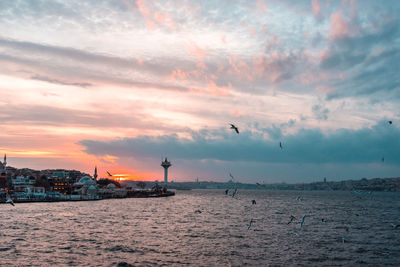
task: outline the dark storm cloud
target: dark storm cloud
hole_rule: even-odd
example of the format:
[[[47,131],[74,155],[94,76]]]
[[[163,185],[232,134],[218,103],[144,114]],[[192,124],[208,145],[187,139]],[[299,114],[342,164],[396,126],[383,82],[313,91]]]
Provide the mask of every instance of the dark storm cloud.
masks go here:
[[[250,132],[244,132],[239,135],[235,135],[224,131],[202,131],[192,134],[192,138],[180,138],[176,135],[165,135],[156,137],[142,136],[131,138],[118,139],[109,141],[83,140],[78,143],[85,148],[86,153],[97,155],[111,155],[121,157],[136,157],[157,158],[161,155],[167,155],[176,159],[199,160],[241,161],[250,162],[279,163],[364,163],[379,162],[383,154],[391,162],[400,163],[399,150],[400,152],[399,128],[390,126],[385,121],[370,128],[364,128],[357,130],[341,129],[327,136],[319,130],[300,130],[295,134],[280,137],[284,145],[284,149],[280,150],[278,140],[265,140],[258,134]]]

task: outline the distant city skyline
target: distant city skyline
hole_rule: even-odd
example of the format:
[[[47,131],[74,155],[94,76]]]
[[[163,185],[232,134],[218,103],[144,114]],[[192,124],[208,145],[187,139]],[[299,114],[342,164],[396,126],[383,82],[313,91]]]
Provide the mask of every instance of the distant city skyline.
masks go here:
[[[317,0],[291,1],[266,0],[244,1],[178,1],[116,0],[94,1],[20,0],[0,2],[0,159],[6,152],[8,166],[37,169],[73,169],[92,174],[97,165],[99,177],[108,177],[107,171],[123,178],[139,180],[163,180],[164,172],[160,164],[166,156],[172,163],[167,179],[177,181],[229,181],[229,172],[240,182],[290,183],[320,181],[325,177],[331,181],[366,178],[400,177],[400,34],[400,1],[321,1]],[[238,126],[238,134],[230,124]]]

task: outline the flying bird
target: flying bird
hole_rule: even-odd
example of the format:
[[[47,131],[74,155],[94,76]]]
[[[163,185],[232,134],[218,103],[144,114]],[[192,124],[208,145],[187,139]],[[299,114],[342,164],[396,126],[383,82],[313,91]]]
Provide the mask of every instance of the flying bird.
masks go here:
[[[7,198],[6,201],[7,204],[11,204],[11,205],[15,206],[13,201],[7,191],[6,198]]]
[[[252,201],[253,206],[254,205],[256,204],[256,200],[254,198]]]
[[[226,189],[225,192],[226,195],[230,194],[229,193],[229,189]]]
[[[280,142],[279,145],[281,149],[283,149],[282,142]]]
[[[306,215],[305,214],[302,218],[301,223],[300,221],[300,226],[301,228],[304,223]]]
[[[392,121],[388,121],[389,124],[392,124]]]
[[[107,171],[107,173],[110,177],[114,175],[110,174],[111,173]]]
[[[252,226],[254,224],[255,220],[251,219],[251,221],[249,222],[247,230],[249,230]]]
[[[400,224],[394,225],[396,224],[391,223],[392,227],[395,229],[396,229],[400,228]]]
[[[234,179],[234,178],[232,174],[230,172],[229,175],[232,179],[233,181]]]
[[[239,134],[239,130],[238,129],[234,124],[230,124],[231,126],[230,130],[231,129],[234,129],[235,130],[237,134]]]
[[[286,224],[290,225],[288,224],[292,223],[293,220],[296,220],[296,217],[292,215],[291,214],[290,221]]]
[[[232,198],[234,198],[237,193],[238,189],[236,187],[232,194]]]

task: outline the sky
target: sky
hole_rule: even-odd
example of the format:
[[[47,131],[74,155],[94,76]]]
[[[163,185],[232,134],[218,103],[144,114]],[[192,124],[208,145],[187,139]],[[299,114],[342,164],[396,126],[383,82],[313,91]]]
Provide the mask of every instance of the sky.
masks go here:
[[[332,1],[310,0],[297,1],[259,0],[199,1],[179,0],[84,0],[1,0],[0,9],[0,155],[7,153],[8,164],[17,168],[50,169],[58,168],[73,169],[92,173],[96,165],[101,178],[107,176],[106,171],[124,179],[143,180],[163,180],[162,158],[167,157],[173,163],[169,170],[169,181],[228,181],[230,172],[237,181],[249,183],[293,183],[329,180],[337,180],[400,176],[400,2],[396,0],[377,1],[357,0]],[[231,122],[239,128],[239,135],[230,128]]]

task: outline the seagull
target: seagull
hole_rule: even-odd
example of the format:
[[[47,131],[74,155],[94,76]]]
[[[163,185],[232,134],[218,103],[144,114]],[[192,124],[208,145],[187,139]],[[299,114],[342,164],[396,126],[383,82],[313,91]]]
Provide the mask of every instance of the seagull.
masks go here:
[[[107,171],[107,173],[110,177],[114,175],[110,174],[111,173]]]
[[[238,129],[234,124],[230,124],[231,126],[230,130],[231,129],[234,129],[235,130],[237,134],[239,134],[239,130]]]
[[[232,194],[232,198],[234,198],[238,190],[236,187],[234,191]]]
[[[395,229],[396,229],[400,228],[400,224],[394,225],[396,224],[391,223],[392,227]]]
[[[389,124],[392,124],[392,121],[388,121]]]
[[[297,236],[299,236],[299,233],[297,232],[292,233],[295,234]]]
[[[234,179],[234,178],[232,174],[230,172],[229,175],[232,179],[233,181]]]
[[[345,241],[345,238],[343,236],[342,238],[342,242],[344,245]]]
[[[256,183],[257,186],[261,186],[261,184],[257,182]]]
[[[13,201],[8,193],[8,191],[6,196],[7,198],[6,203],[9,204],[13,205],[14,206],[15,206]]]
[[[202,211],[200,210],[195,210],[194,212],[198,214],[202,213]]]
[[[226,189],[225,192],[226,195],[228,195],[229,191],[229,189]]]
[[[301,201],[301,196],[297,196],[296,199],[297,201]]]
[[[281,149],[283,149],[282,142],[280,142],[279,145]]]
[[[256,204],[256,200],[253,199],[252,202],[253,206],[254,205]]]
[[[290,220],[287,224],[293,223],[291,222],[296,219],[296,217],[292,215],[291,215]]]
[[[304,223],[306,215],[305,214],[302,218],[300,225],[301,228]]]
[[[255,220],[251,219],[251,221],[249,222],[247,230],[249,230],[252,226],[254,224]]]

